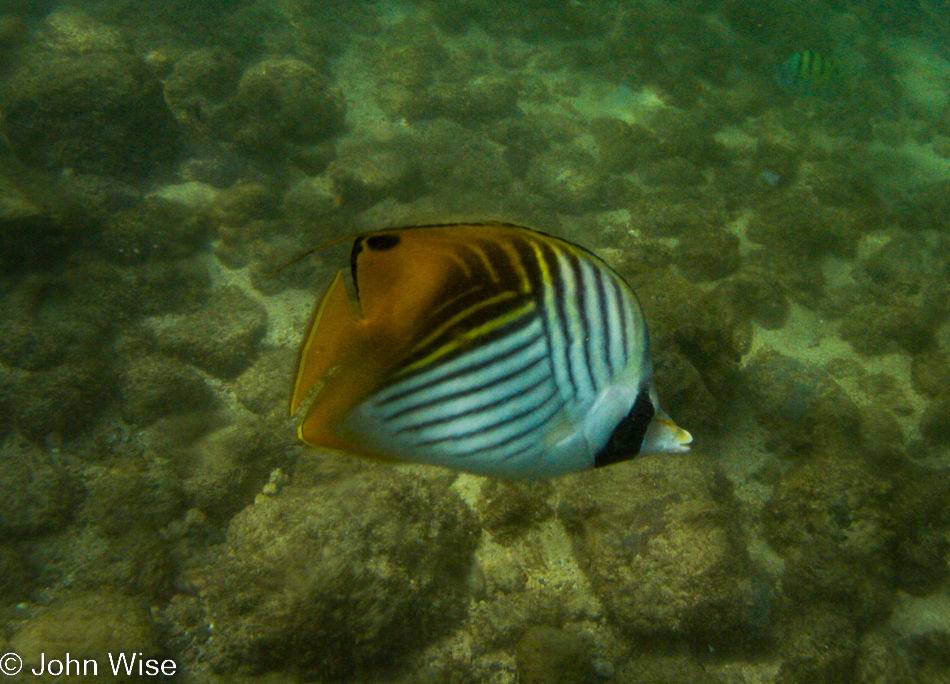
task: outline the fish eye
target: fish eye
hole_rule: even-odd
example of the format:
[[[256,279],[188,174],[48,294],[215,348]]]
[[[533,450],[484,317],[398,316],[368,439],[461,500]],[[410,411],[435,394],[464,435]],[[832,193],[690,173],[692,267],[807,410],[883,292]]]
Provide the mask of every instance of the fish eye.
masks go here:
[[[376,251],[387,251],[399,245],[401,240],[398,235],[389,233],[391,234],[379,234],[368,237],[365,243],[369,249]]]

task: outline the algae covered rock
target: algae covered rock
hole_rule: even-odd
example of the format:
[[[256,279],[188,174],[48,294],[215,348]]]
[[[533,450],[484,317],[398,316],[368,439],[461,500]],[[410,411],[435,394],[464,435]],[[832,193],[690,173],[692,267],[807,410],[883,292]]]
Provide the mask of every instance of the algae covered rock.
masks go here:
[[[193,365],[217,377],[232,378],[248,367],[256,357],[259,343],[266,330],[267,320],[264,308],[233,285],[214,290],[206,306],[193,314],[173,315],[150,319],[144,324],[159,351]]]
[[[497,479],[486,479],[482,487],[478,508],[480,514],[482,526],[503,543],[518,537],[552,515],[553,511],[546,501],[551,492],[550,483],[543,481],[526,483],[522,482],[509,482]]]
[[[700,282],[720,279],[736,272],[740,267],[739,240],[735,235],[722,229],[709,227],[704,230],[691,232],[685,235],[674,254],[677,263],[689,279]]]
[[[548,199],[557,210],[567,213],[580,213],[594,209],[602,197],[605,179],[597,167],[593,159],[584,154],[567,150],[553,150],[535,155],[527,169],[526,182],[531,188]]]
[[[846,613],[836,606],[830,604],[810,607],[791,616],[784,625],[780,641],[784,658],[775,684],[795,684],[806,682],[834,684],[850,680],[854,669],[853,665],[858,646],[854,627]]]
[[[155,196],[149,196],[142,202],[128,209],[112,212],[106,221],[101,234],[100,245],[106,257],[117,263],[133,265],[162,260],[180,259],[194,254],[206,246],[211,234],[211,226],[206,216],[185,205]]]
[[[345,199],[347,205],[369,206],[388,197],[403,201],[411,201],[423,193],[424,189],[417,162],[414,158],[418,153],[411,140],[405,136],[386,143],[374,140],[360,140],[338,145],[337,158],[328,166],[328,174],[339,190],[334,190],[337,203]]]
[[[233,390],[237,398],[245,408],[256,414],[266,415],[276,410],[283,416],[286,410],[287,378],[288,370],[295,367],[297,352],[294,348],[283,347],[274,349],[265,349],[258,356],[255,363],[234,380]]]
[[[214,118],[224,106],[225,101],[237,83],[238,71],[237,60],[224,49],[205,47],[188,52],[176,61],[171,73],[165,80],[165,97],[178,121],[186,125],[199,126]]]
[[[902,304],[885,304],[872,303],[857,306],[850,311],[843,321],[840,330],[841,337],[847,341],[860,353],[868,355],[876,355],[904,350],[913,353],[922,351],[930,344],[935,329],[940,322],[919,307]]]
[[[770,430],[769,446],[780,451],[798,452],[841,443],[859,443],[861,420],[859,409],[832,376],[823,369],[764,347],[746,362],[743,372],[757,419]]]
[[[294,57],[266,57],[243,72],[228,113],[222,115],[236,142],[249,149],[259,152],[281,150],[285,143],[312,143],[321,141],[337,133],[342,127],[345,108],[342,98],[331,86],[327,76],[310,64]]]
[[[785,253],[815,256],[831,253],[842,256],[852,255],[859,236],[873,226],[872,215],[865,211],[821,204],[811,191],[795,190],[765,201],[749,224],[747,233],[750,240],[763,244],[774,250]]]
[[[145,177],[168,165],[177,153],[178,136],[174,121],[163,97],[161,85],[141,59],[125,47],[113,29],[98,25],[76,12],[56,12],[48,19],[44,28],[45,39],[26,46],[13,70],[0,87],[4,101],[4,130],[11,147],[21,158],[34,165],[51,170],[71,169],[82,172],[136,179]]]
[[[33,589],[36,571],[27,562],[23,554],[12,546],[0,545],[0,603],[10,603],[24,600]]]
[[[43,609],[24,623],[9,641],[10,649],[21,656],[25,672],[39,667],[41,656],[48,661],[53,658],[65,660],[66,654],[80,662],[91,659],[97,663],[97,677],[90,668],[83,674],[76,674],[77,666],[71,670],[69,676],[57,677],[49,673],[36,677],[30,675],[29,680],[47,683],[84,684],[102,681],[111,675],[109,653],[115,658],[120,652],[130,656],[134,653],[146,659],[160,659],[161,653],[158,634],[151,620],[147,606],[140,600],[112,590],[108,591],[76,594],[62,599]],[[141,679],[136,668],[129,677],[123,669],[118,677],[109,680],[119,682],[137,681]]]
[[[120,410],[127,421],[143,426],[152,423],[163,416],[190,411],[206,406],[212,401],[213,395],[204,378],[194,368],[158,354],[136,355],[129,359],[121,375]]]
[[[832,602],[848,610],[855,619],[866,620],[881,615],[888,605],[894,592],[895,538],[894,484],[874,474],[860,461],[835,454],[798,464],[782,475],[764,514],[766,539],[785,560],[784,590],[789,597],[800,603]]]
[[[232,515],[253,500],[255,492],[260,491],[281,452],[280,445],[274,444],[276,438],[272,433],[262,430],[256,421],[239,420],[221,427],[214,427],[191,443],[183,446],[175,453],[175,462],[182,474],[184,491],[192,504],[214,520]]]
[[[572,480],[559,514],[572,536],[576,554],[595,591],[621,628],[640,635],[700,635],[714,643],[768,625],[754,624],[756,615],[769,612],[767,607],[754,604],[768,601],[767,593],[754,588],[749,578],[748,559],[732,526],[728,493],[695,463],[695,456],[641,457],[628,465],[594,472]]]
[[[390,469],[372,469],[348,478],[330,481],[311,488],[288,487],[275,497],[261,497],[232,520],[227,531],[227,545],[197,570],[193,578],[213,631],[204,653],[211,667],[220,671],[281,669],[285,654],[294,653],[295,665],[319,677],[337,677],[396,658],[407,651],[445,633],[461,615],[464,605],[464,590],[476,538],[475,518],[456,496],[439,486]]]
[[[516,649],[516,659],[520,684],[596,684],[602,680],[593,666],[589,645],[575,635],[556,628],[535,626],[528,629],[518,642]]]
[[[143,534],[147,531],[162,528],[183,512],[182,507],[183,499],[178,482],[166,474],[155,472],[138,472],[130,466],[87,472],[88,484],[88,493],[82,509],[82,517],[90,523],[96,525],[107,535],[115,537],[131,531]]]
[[[58,530],[66,525],[75,507],[81,499],[82,488],[78,473],[71,469],[67,458],[46,453],[16,434],[11,434],[2,444],[0,463],[0,537],[28,537]]]

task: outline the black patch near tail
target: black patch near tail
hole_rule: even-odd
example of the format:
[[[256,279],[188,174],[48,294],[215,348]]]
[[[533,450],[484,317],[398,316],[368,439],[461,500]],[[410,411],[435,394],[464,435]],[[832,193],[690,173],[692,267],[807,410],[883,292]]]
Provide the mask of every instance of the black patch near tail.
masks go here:
[[[623,418],[614,430],[607,444],[595,457],[595,467],[600,467],[631,459],[639,454],[646,432],[655,413],[655,409],[650,398],[648,391],[644,389],[640,393],[627,416]]]

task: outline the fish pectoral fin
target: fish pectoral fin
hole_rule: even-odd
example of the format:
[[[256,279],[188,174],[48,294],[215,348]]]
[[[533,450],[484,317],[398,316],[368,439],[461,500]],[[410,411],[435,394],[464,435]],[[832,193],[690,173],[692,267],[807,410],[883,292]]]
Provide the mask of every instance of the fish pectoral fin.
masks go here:
[[[365,348],[366,331],[347,292],[342,272],[338,272],[333,281],[315,308],[305,340],[300,348],[290,403],[290,416],[294,415],[318,382],[324,379],[334,367],[339,366],[359,348]]]

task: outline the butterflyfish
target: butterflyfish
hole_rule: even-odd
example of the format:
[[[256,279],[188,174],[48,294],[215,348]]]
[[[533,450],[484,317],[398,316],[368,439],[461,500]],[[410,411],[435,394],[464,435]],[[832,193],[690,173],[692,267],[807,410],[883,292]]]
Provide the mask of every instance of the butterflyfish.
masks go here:
[[[306,444],[375,459],[425,463],[488,476],[525,479],[550,477],[623,461],[645,453],[688,451],[692,438],[660,409],[653,379],[646,322],[633,290],[603,260],[576,244],[529,228],[497,223],[405,227],[371,232],[355,238],[350,261],[356,300],[350,298],[342,271],[338,272],[317,305],[299,353],[290,402],[291,417],[302,411],[297,435]]]

